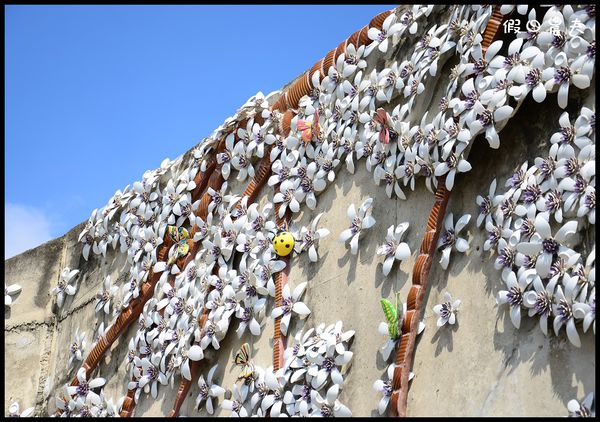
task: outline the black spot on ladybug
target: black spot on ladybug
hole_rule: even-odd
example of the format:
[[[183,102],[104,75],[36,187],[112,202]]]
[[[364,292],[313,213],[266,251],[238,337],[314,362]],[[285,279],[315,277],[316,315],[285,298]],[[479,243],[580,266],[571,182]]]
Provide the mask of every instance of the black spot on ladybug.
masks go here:
[[[291,246],[290,244],[286,244],[285,247],[289,249]]]

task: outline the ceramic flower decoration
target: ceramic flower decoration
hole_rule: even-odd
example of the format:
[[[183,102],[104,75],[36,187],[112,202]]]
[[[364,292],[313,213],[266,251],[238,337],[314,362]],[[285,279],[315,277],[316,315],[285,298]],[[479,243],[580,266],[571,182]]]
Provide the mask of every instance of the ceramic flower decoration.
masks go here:
[[[75,333],[74,340],[69,347],[70,357],[68,362],[68,366],[70,369],[75,360],[83,361],[83,352],[86,348],[85,336],[85,332],[79,332],[79,326]]]
[[[313,220],[311,224],[310,228],[303,227],[300,233],[301,240],[302,241],[298,243],[301,251],[308,250],[308,253],[310,261],[315,262],[318,260],[318,256],[317,251],[318,241],[325,236],[329,235],[330,231],[325,228],[317,229],[317,226],[323,214],[324,213],[319,213]]]
[[[395,260],[403,261],[409,258],[411,254],[410,248],[406,243],[401,241],[409,225],[409,222],[404,222],[394,228],[394,224],[387,229],[386,242],[377,248],[377,254],[385,256],[385,260],[382,269],[384,275],[387,276],[390,272]]]
[[[110,274],[104,278],[103,288],[100,292],[96,294],[96,301],[95,308],[96,312],[103,310],[106,314],[110,313],[111,300],[113,300],[116,294],[119,290],[118,286],[112,284]]]
[[[411,5],[396,9],[341,44],[330,57],[285,90],[253,96],[187,154],[145,172],[141,179],[114,193],[105,206],[94,210],[78,238],[86,262],[92,253],[103,260],[114,255],[126,264],[104,285],[96,300],[99,330],[94,338],[130,335],[125,366],[134,401],[104,397],[102,378],[87,380],[80,371],[76,379],[80,386],[65,385],[55,403],[61,416],[115,416],[139,402],[142,392],[157,399],[159,384],[197,382],[190,362],[201,362],[232,333],[264,335],[258,319],[276,296],[276,274],[287,265],[277,259],[272,243],[278,224],[293,214],[317,209],[317,195],[340,180],[340,171],[353,174],[361,159],[374,178],[371,187],[410,201],[402,186],[415,190],[420,178],[432,194],[442,182],[449,191],[457,182],[456,175],[481,165],[481,157],[467,157],[480,133],[493,149],[500,146],[500,132],[531,93],[534,106],[557,95],[560,108],[569,105],[569,94],[589,87],[595,76],[595,7],[578,5],[548,6],[538,35],[524,30],[511,40],[504,38],[488,45],[484,35],[495,8],[489,5],[458,6]],[[477,225],[488,232],[483,249],[498,254],[491,258],[505,287],[497,293],[498,305],[508,304],[511,320],[517,328],[524,316],[536,317],[545,335],[550,322],[558,335],[563,325],[570,342],[578,347],[582,333],[595,332],[595,263],[574,235],[590,232],[595,224],[595,109],[581,98],[589,106],[561,114],[546,154],[524,163],[502,183],[491,174],[488,195],[478,197]],[[304,332],[290,333],[291,313],[306,317],[311,312],[301,300],[307,284],[302,282],[294,290],[287,283],[271,315],[282,320],[279,336],[289,336],[279,372],[244,360],[244,345],[236,359],[243,375],[221,406],[236,416],[351,416],[350,410],[339,401],[354,332],[342,330],[342,322],[318,325]],[[402,240],[409,223],[389,226],[385,242],[376,249],[383,258],[383,274],[389,275],[396,260],[407,260],[411,250]],[[361,233],[376,224],[370,210],[373,199],[369,198],[357,209],[351,204],[347,213],[352,225],[338,237],[356,256]],[[447,269],[452,249],[465,253],[470,244],[459,235],[471,217],[468,213],[455,222],[449,212],[439,242],[442,268]],[[386,321],[378,327],[388,340],[382,350],[386,361],[399,342],[406,305],[383,300]],[[330,232],[318,226],[322,213],[298,233],[297,252],[307,251],[310,262],[318,261],[318,242]],[[216,399],[226,391],[216,383],[216,365],[198,383],[197,407],[204,404],[209,415],[216,411]],[[434,306],[438,326],[455,324],[460,301],[445,293],[444,303]],[[59,308],[76,290],[75,271],[65,267],[54,291]],[[116,317],[125,309],[140,310],[136,333],[114,328],[106,318]],[[386,379],[376,381],[373,388],[383,394],[376,408],[383,415],[390,401],[394,366],[388,367]],[[69,366],[84,359],[84,335],[76,331],[69,357]],[[535,18],[539,7],[504,5],[499,11]],[[589,400],[569,402],[569,413],[576,415],[594,413]],[[585,29],[573,36],[566,21],[578,18]],[[255,197],[259,179],[267,181],[265,196]],[[559,18],[560,33],[552,34],[549,20]],[[440,100],[427,105],[434,87],[439,87]],[[5,307],[15,299],[5,285]]]
[[[445,292],[443,298],[444,296],[444,302],[433,307],[433,311],[439,316],[436,323],[438,327],[442,327],[447,323],[451,325],[455,324],[456,320],[456,315],[459,309],[461,303],[460,299],[456,299],[453,303],[452,301],[452,297],[449,292]]]
[[[311,394],[312,395],[311,399],[313,408],[313,415],[319,417],[328,417],[332,416],[337,417],[349,417],[353,415],[350,410],[338,400],[339,390],[339,386],[336,384],[329,388],[325,397],[322,397],[318,392],[313,390]]]
[[[535,275],[535,270],[531,270],[520,271],[518,278],[514,272],[510,272],[506,280],[506,284],[509,289],[505,291],[503,290],[498,293],[497,302],[499,305],[508,303],[510,307],[510,317],[513,324],[517,329],[519,328],[521,319],[521,311],[523,304],[523,296],[525,291]]]
[[[28,417],[32,415],[35,409],[35,407],[31,407],[26,409],[21,412],[19,403],[15,401],[11,403],[9,407],[8,416],[11,417]]]
[[[79,272],[79,270],[72,270],[68,267],[65,267],[61,272],[59,281],[57,285],[53,290],[53,293],[57,295],[57,304],[59,308],[61,308],[67,295],[73,296],[76,292],[76,287],[70,284],[75,278],[75,277]]]
[[[206,410],[211,416],[214,412],[214,407],[213,400],[225,393],[225,389],[213,382],[213,378],[218,365],[216,363],[209,371],[206,380],[202,374],[198,379],[199,392],[196,401],[196,409],[199,409],[204,400]]]
[[[391,399],[393,388],[392,384],[394,371],[396,366],[394,364],[390,364],[387,369],[385,375],[386,373],[387,380],[380,379],[376,380],[373,384],[373,389],[378,392],[383,394],[383,396],[379,402],[377,407],[379,415],[383,415],[386,411]],[[414,377],[414,373],[410,372],[409,377],[410,382]]]
[[[442,251],[442,256],[440,260],[440,263],[443,269],[447,269],[449,263],[451,250],[455,249],[459,252],[465,253],[469,247],[469,243],[464,239],[458,236],[461,230],[467,225],[471,218],[470,214],[466,214],[460,217],[458,221],[454,225],[453,218],[453,213],[449,213],[444,221],[444,225],[446,230],[440,238],[438,242],[438,249]]]
[[[282,302],[281,306],[274,308],[271,315],[272,318],[277,318],[282,317],[280,326],[282,334],[286,335],[287,333],[292,313],[293,312],[303,318],[310,314],[310,310],[304,303],[299,301],[304,292],[308,282],[304,282],[300,284],[291,292],[288,284],[285,284],[282,290]]]
[[[67,390],[70,395],[77,395],[77,399],[84,401],[89,397],[92,403],[97,405],[101,403],[100,396],[93,391],[93,389],[103,386],[107,381],[103,378],[96,378],[88,381],[86,377],[86,372],[83,367],[78,370],[77,374],[78,384],[77,386],[71,386],[67,387]]]
[[[17,294],[22,290],[21,286],[17,284],[13,284],[8,286],[7,287],[5,283],[5,306],[6,306],[10,307],[14,302],[14,298],[13,300],[12,296]]]
[[[566,223],[552,236],[547,213],[539,213],[535,219],[535,229],[536,231],[532,237],[530,242],[522,242],[517,245],[517,250],[522,253],[529,256],[537,256],[535,267],[540,277],[546,278],[550,272],[551,267],[554,255],[563,255],[568,257],[574,254],[572,250],[563,245],[568,236],[576,232],[578,223],[575,221],[570,221]]]
[[[351,204],[348,208],[347,215],[351,222],[350,228],[345,230],[340,234],[339,239],[340,242],[345,243],[350,239],[351,254],[356,255],[358,251],[358,241],[362,230],[371,228],[375,224],[376,220],[371,215],[367,215],[367,213],[372,206],[373,200],[372,198],[367,198],[361,205],[357,214],[354,204]]]
[[[595,417],[595,410],[592,406],[594,401],[594,393],[592,392],[587,395],[584,400],[580,402],[576,399],[573,399],[568,402],[567,407],[569,412],[569,416],[576,417]]]

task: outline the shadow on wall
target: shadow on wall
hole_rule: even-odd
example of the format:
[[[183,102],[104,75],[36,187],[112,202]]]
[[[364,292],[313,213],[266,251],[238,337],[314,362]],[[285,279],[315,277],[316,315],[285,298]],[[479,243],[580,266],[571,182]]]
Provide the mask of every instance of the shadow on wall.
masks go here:
[[[571,117],[577,114],[584,102],[583,96],[587,91],[572,89],[570,94],[568,107],[564,110],[558,107],[555,94],[548,94],[550,98],[539,105],[529,96],[500,135],[501,143],[499,150],[490,150],[487,141],[475,142],[469,156],[469,161],[474,163],[472,171],[457,177],[456,183],[464,193],[463,197],[474,198],[479,194],[487,194],[491,181],[497,177],[496,195],[505,191],[504,183],[526,160],[531,167],[534,157],[548,157],[551,136],[560,129],[558,118],[566,110]],[[559,397],[566,407],[568,401],[578,397],[577,384],[594,380],[588,376],[596,371],[594,360],[587,358],[595,354],[593,334],[589,333],[581,334],[582,346],[580,350],[574,347],[567,339],[563,329],[559,337],[555,336],[550,322],[548,327],[549,337],[545,337],[539,327],[539,319],[528,317],[526,311],[522,313],[521,325],[519,329],[514,328],[510,318],[508,307],[495,308],[498,310],[494,335],[494,347],[503,353],[505,367],[508,376],[522,363],[531,362],[531,374],[536,377],[549,370],[555,396]],[[472,217],[469,231],[475,232],[470,240],[471,250],[467,268],[471,271],[482,271],[485,276],[487,293],[495,299],[499,290],[507,288],[500,278],[500,272],[485,263],[497,259],[495,251],[482,251],[486,233],[484,227],[478,228],[472,224],[479,212],[474,200],[472,204],[466,204]],[[474,164],[484,161],[491,153],[496,159],[511,163],[511,166],[494,166],[494,168],[508,171],[501,174],[488,174],[489,167]],[[455,276],[460,270],[453,268],[452,261],[449,268]],[[594,385],[585,385],[585,392],[593,391]],[[585,357],[589,362],[582,362],[581,357]],[[479,248],[476,254],[473,248]]]

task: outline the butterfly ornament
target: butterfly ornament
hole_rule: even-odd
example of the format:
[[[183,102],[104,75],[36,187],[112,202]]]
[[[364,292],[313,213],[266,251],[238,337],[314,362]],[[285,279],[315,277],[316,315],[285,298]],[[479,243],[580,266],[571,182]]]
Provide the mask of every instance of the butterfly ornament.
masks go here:
[[[189,253],[190,247],[187,241],[191,239],[189,233],[184,227],[168,226],[168,234],[171,239],[175,242],[176,253],[171,256],[168,261],[169,266],[175,263],[177,259],[186,255]]]
[[[254,366],[250,359],[250,347],[248,343],[244,343],[238,351],[235,356],[235,360],[234,361],[236,365],[241,367],[241,372],[237,379],[247,381],[253,379],[255,370]]]
[[[389,144],[390,140],[390,132],[388,120],[389,118],[387,112],[382,108],[378,108],[375,117],[372,119],[382,127],[379,133],[379,141],[383,144]]]
[[[317,109],[313,116],[313,121],[311,122],[307,120],[298,120],[297,125],[298,130],[301,132],[301,138],[307,146],[312,140],[315,135],[318,139],[320,135],[319,118],[319,113]]]

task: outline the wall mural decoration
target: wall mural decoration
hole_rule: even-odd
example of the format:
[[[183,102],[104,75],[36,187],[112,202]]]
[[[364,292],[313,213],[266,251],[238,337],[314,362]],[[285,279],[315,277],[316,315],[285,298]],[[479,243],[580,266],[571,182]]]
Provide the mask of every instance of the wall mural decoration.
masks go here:
[[[458,173],[467,173],[480,163],[467,161],[474,140],[488,142],[492,155],[502,142],[501,131],[530,94],[536,102],[555,101],[564,110],[573,91],[587,89],[594,74],[595,46],[595,6],[456,6],[410,5],[382,13],[331,52],[285,90],[254,96],[190,153],[173,162],[166,159],[158,169],[145,172],[141,181],[116,192],[104,207],[94,210],[79,238],[84,259],[113,250],[125,255],[127,280],[112,280],[107,276],[97,297],[96,312],[110,315],[111,323],[101,327],[91,348],[85,344],[85,326],[74,337],[69,364],[80,365],[76,377],[56,399],[57,416],[132,416],[137,402],[180,383],[171,415],[177,415],[192,382],[200,386],[195,406],[212,414],[219,405],[235,416],[350,416],[352,407],[338,401],[352,356],[352,338],[370,334],[344,330],[342,321],[323,323],[304,332],[291,330],[291,321],[311,313],[301,299],[308,284],[286,280],[292,256],[307,253],[310,263],[319,261],[318,242],[330,233],[317,215],[308,227],[294,229],[289,223],[302,209],[320,210],[319,194],[329,187],[339,172],[352,174],[363,163],[389,198],[411,201],[408,192],[422,180],[436,200],[413,273],[413,284],[406,301],[381,299],[386,319],[379,331],[388,338],[381,351],[386,362],[395,350],[394,361],[372,387],[384,396],[372,406],[382,415],[391,404],[392,413],[404,416],[416,336],[426,327],[419,319],[433,254],[439,249],[441,268],[447,269],[451,252],[465,252],[470,244],[459,235],[472,216],[443,215]],[[595,249],[581,240],[581,232],[595,230],[595,110],[583,106],[575,116],[564,111],[557,125],[558,132],[548,140],[548,156],[523,163],[507,181],[490,179],[490,190],[472,199],[481,209],[475,225],[489,234],[483,248],[490,253],[506,289],[496,292],[498,307],[508,306],[512,322],[517,330],[523,317],[539,318],[541,331],[548,336],[548,326],[578,347],[581,335],[595,335]],[[234,330],[243,341],[262,335],[267,301],[275,306],[270,316],[276,320],[273,363],[254,361],[249,343],[244,343],[234,360],[241,369],[237,384],[220,386],[215,367],[203,365],[209,349],[219,350],[221,342]],[[100,358],[135,320],[138,329],[129,340],[127,396],[115,399],[103,395],[104,379],[93,375]],[[406,235],[407,222],[391,227],[377,253],[384,256],[383,273],[387,277],[395,261],[408,259],[418,243]],[[369,198],[356,209],[353,203],[347,207],[351,226],[339,235],[340,242],[350,241],[350,255],[357,255],[361,233],[376,224],[370,209],[383,206]],[[538,32],[522,31],[509,42],[499,39],[498,28],[510,16],[522,16],[541,21]],[[78,269],[65,268],[55,289],[57,306],[76,294]],[[419,113],[417,105],[435,78],[446,85],[438,108]],[[460,301],[446,294],[444,303],[433,306],[440,326],[455,323]],[[571,400],[564,414],[592,414],[592,391],[583,401]],[[272,201],[257,203],[260,189],[272,189]],[[438,73],[448,59],[456,62],[447,76]],[[5,305],[10,307],[13,285],[5,289]],[[434,12],[439,18],[428,28],[423,22]],[[247,186],[244,191],[230,189],[234,181]],[[391,65],[375,65],[377,55]],[[576,18],[580,25],[575,30],[570,23]],[[469,313],[468,303],[459,312]]]

